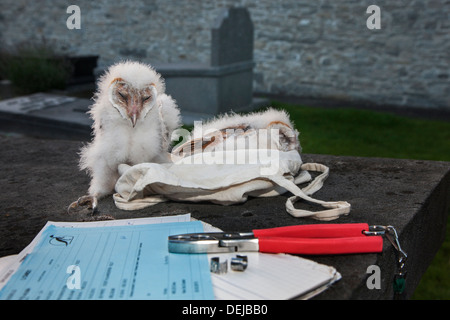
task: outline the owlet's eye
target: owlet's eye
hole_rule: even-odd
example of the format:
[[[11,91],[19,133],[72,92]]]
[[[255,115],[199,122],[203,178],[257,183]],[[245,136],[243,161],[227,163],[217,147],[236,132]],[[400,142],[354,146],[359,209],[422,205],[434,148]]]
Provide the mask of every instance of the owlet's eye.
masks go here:
[[[122,93],[119,91],[118,92],[119,96],[123,99],[126,100],[127,98],[126,94]]]
[[[142,101],[145,102],[151,98],[151,96],[146,96],[142,98]]]

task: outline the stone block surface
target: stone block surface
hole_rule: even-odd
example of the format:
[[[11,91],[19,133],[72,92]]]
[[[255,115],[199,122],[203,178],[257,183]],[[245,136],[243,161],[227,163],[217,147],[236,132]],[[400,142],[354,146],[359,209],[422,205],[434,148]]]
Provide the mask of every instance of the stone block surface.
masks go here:
[[[444,239],[450,196],[450,164],[446,162],[352,157],[304,154],[303,161],[322,163],[330,167],[330,175],[322,189],[315,194],[316,198],[324,200],[345,200],[352,204],[351,213],[331,223],[366,222],[370,224],[393,225],[397,229],[403,249],[408,253],[406,290],[402,298],[410,297],[424,272]],[[87,192],[89,180],[86,174],[78,170],[78,152],[83,143],[78,141],[36,139],[20,136],[0,135],[1,154],[0,161],[0,185],[2,189],[0,202],[0,256],[18,253],[30,242],[47,221],[82,221],[94,218],[80,213],[68,215],[66,209],[69,204]],[[240,205],[223,206],[206,203],[168,202],[138,211],[123,211],[116,208],[110,196],[100,201],[100,215],[107,214],[117,219],[171,215],[189,213],[194,217],[227,231],[247,231],[258,228],[266,228],[289,225],[321,223],[315,220],[294,218],[285,212],[286,195],[270,198],[253,198]],[[337,256],[311,256],[306,258],[336,267],[343,278],[315,299],[389,299],[393,298],[392,279],[396,269],[396,252],[389,242],[385,239],[383,252],[378,254],[361,254]],[[381,289],[369,290],[366,285],[367,269],[371,265],[378,265],[381,270]],[[317,207],[301,201],[295,206],[312,209]]]

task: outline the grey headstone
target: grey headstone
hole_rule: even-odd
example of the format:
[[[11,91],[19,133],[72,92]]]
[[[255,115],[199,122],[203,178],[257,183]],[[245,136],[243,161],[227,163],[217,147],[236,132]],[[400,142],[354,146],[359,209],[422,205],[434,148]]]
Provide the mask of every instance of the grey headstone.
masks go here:
[[[231,64],[233,63],[253,60],[253,45],[254,31],[253,24],[247,9],[242,7],[240,8],[234,8],[224,9],[213,26],[212,31],[211,56],[211,66],[217,66]]]

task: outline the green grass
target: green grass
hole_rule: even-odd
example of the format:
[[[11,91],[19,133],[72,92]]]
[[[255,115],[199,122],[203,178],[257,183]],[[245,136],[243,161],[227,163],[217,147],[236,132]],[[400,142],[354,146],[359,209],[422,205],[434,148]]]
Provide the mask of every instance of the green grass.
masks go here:
[[[293,106],[274,102],[273,105],[287,110],[300,133],[300,140],[304,153],[310,153],[378,157],[401,158],[413,159],[450,161],[450,122],[422,120],[402,117],[391,114],[366,110],[344,109],[329,109]]]
[[[340,108],[336,109],[315,108],[292,105],[274,102],[272,106],[284,109],[289,112],[292,120],[300,132],[300,140],[303,153],[395,158],[431,160],[450,161],[450,122],[436,121],[408,118],[386,113],[372,111]],[[423,277],[414,294],[413,299],[450,299],[450,218],[447,222],[447,232],[445,241]]]

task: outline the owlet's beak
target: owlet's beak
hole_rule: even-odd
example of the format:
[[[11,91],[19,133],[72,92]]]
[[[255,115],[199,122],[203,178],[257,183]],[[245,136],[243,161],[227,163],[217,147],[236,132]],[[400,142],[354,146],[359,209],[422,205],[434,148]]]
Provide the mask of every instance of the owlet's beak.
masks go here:
[[[131,120],[133,128],[135,127],[137,120],[137,113],[134,113],[133,115],[132,113]]]
[[[130,120],[131,120],[133,128],[135,127],[136,123],[141,111],[141,107],[136,103],[132,103],[130,107],[129,108],[128,115]]]

